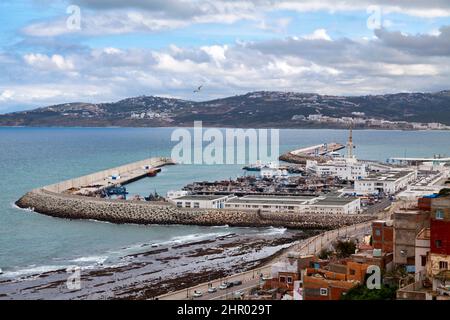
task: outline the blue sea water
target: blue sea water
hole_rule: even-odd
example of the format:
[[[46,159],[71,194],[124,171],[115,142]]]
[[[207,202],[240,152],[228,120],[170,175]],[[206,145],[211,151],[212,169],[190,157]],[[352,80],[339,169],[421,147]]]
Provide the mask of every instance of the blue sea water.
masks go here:
[[[177,143],[169,140],[173,129],[169,128],[0,128],[0,267],[5,272],[5,276],[16,276],[29,272],[36,272],[74,264],[90,264],[107,261],[134,250],[139,250],[142,244],[184,241],[230,232],[241,233],[279,232],[278,230],[241,228],[181,226],[153,226],[121,225],[92,221],[72,221],[49,217],[14,207],[14,202],[31,189],[153,156],[170,156],[172,147]],[[450,131],[392,131],[362,130],[354,132],[354,141],[357,146],[356,153],[359,158],[385,161],[389,156],[432,156],[436,154],[450,154]],[[234,178],[242,173],[241,165],[178,165],[164,168],[162,173],[154,178],[144,179],[127,187],[131,193],[145,195],[155,191],[163,195],[169,190],[178,189],[194,181]],[[345,143],[348,134],[347,130],[280,130],[280,152],[329,141]]]

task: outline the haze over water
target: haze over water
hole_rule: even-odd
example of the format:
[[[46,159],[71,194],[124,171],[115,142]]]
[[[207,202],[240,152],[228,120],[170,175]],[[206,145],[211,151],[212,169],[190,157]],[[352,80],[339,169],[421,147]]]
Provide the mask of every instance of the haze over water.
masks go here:
[[[54,267],[72,265],[90,265],[100,262],[106,262],[124,254],[138,250],[142,244],[182,241],[232,232],[237,233],[281,232],[279,230],[242,228],[179,226],[154,226],[118,225],[93,221],[73,221],[49,217],[15,208],[13,203],[25,193],[34,188],[150,157],[171,155],[171,149],[176,143],[170,141],[171,128],[0,128],[0,266],[7,275],[19,275],[26,271],[45,271]],[[388,157],[401,156],[417,156],[430,157],[436,154],[450,154],[450,131],[385,131],[365,130],[354,131],[355,153],[359,158],[385,161]],[[178,189],[191,182],[196,181],[234,178],[243,173],[240,165],[178,165],[164,168],[158,176],[140,181],[128,187],[130,192],[145,195],[155,191],[163,195],[169,190]],[[346,144],[347,130],[280,130],[280,153],[300,147],[333,141]]]

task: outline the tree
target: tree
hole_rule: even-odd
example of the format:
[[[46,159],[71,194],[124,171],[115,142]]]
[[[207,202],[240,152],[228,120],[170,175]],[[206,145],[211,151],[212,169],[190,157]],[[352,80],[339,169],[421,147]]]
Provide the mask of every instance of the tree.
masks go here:
[[[356,242],[352,240],[345,241],[339,240],[333,245],[336,252],[338,258],[346,258],[355,253],[356,247]]]
[[[325,260],[329,259],[330,255],[331,256],[333,252],[332,250],[329,250],[325,248],[323,248],[319,253],[318,258],[319,256],[319,259]]]
[[[393,286],[390,286],[382,284],[380,289],[368,289],[365,284],[359,284],[351,289],[345,294],[341,296],[341,300],[395,300],[396,295],[397,287]]]

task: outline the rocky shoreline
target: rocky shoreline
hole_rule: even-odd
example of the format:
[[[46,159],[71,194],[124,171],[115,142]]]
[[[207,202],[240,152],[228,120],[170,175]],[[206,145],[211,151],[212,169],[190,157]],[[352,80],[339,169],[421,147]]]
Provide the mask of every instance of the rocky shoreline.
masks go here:
[[[312,229],[328,230],[355,224],[374,219],[372,215],[343,215],[317,214],[267,213],[259,213],[255,211],[241,211],[214,209],[181,209],[165,202],[130,201],[103,199],[63,194],[41,189],[36,189],[26,194],[16,202],[17,206],[24,209],[31,209],[36,212],[55,217],[70,219],[89,219],[120,224],[126,223],[143,224],[156,224],[173,225],[171,224],[210,226],[226,225],[238,227],[280,227],[305,230]]]
[[[163,246],[157,248],[147,249],[143,248],[140,252],[123,256],[111,266],[100,266],[81,270],[81,290],[70,291],[66,285],[69,274],[63,269],[27,276],[17,279],[0,280],[0,300],[11,299],[128,299],[152,299],[162,294],[188,288],[198,284],[237,273],[259,268],[280,254],[289,247],[299,241],[317,234],[319,230],[299,231],[288,231],[275,235],[267,234],[269,230],[262,228],[258,234],[240,235],[232,233],[203,240]]]

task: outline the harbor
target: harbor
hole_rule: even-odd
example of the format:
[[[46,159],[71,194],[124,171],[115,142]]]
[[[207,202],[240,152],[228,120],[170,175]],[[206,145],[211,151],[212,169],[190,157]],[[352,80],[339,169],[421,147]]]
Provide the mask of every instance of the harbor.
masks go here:
[[[357,160],[356,165],[369,171],[385,171],[384,176],[386,180],[382,190],[375,190],[358,197],[365,213],[352,214],[306,213],[307,201],[323,202],[323,195],[335,196],[345,192],[350,196],[341,195],[342,199],[355,198],[355,177],[366,183],[378,183],[383,177],[382,172],[375,176],[363,175],[359,172],[334,170],[355,166],[355,161],[344,160],[348,155],[335,156],[325,162],[299,165],[303,172],[285,174],[279,171],[285,164],[265,170],[246,172],[239,166],[225,168],[204,166],[161,166],[162,171],[155,177],[148,177],[143,170],[145,164],[138,164],[134,169],[140,172],[141,179],[127,183],[116,178],[132,177],[126,170],[117,173],[117,161],[107,173],[94,179],[68,180],[61,184],[50,184],[48,188],[32,186],[21,204],[26,210],[13,209],[13,216],[29,221],[39,219],[55,225],[54,230],[64,230],[63,235],[81,234],[87,239],[83,244],[83,250],[91,248],[108,236],[105,230],[112,229],[108,241],[113,248],[134,247],[132,251],[117,260],[100,258],[84,257],[68,263],[82,266],[86,264],[88,269],[83,269],[83,278],[88,282],[82,291],[68,292],[60,281],[67,275],[63,266],[60,271],[41,273],[37,268],[27,281],[17,282],[12,281],[2,282],[1,300],[16,297],[50,297],[57,292],[65,297],[78,299],[111,297],[150,298],[168,291],[184,289],[182,282],[189,286],[195,285],[194,279],[204,282],[256,267],[261,264],[254,262],[282,248],[278,245],[260,252],[258,257],[248,250],[249,255],[236,256],[223,269],[215,265],[219,256],[229,256],[239,252],[239,248],[248,246],[259,238],[253,232],[261,232],[261,239],[274,238],[278,244],[283,243],[287,246],[296,239],[291,237],[292,232],[321,232],[375,219],[378,213],[389,206],[389,193],[392,187],[404,189],[402,179],[395,181],[391,170],[417,171],[417,179],[406,183],[406,189],[392,196],[397,200],[402,195],[409,198],[432,193],[449,180],[445,174],[446,166],[420,164],[412,166],[387,163],[381,160],[392,157],[392,152],[383,149],[378,161]],[[70,193],[69,188],[92,187],[96,185],[122,187],[136,195],[134,184],[140,185],[141,200],[102,196],[101,192],[88,195]],[[208,201],[189,201],[189,197],[207,195],[221,198],[235,195],[239,198],[223,202],[223,208],[195,208],[195,202],[203,203]],[[180,201],[170,200],[166,192],[181,189],[188,186],[194,187],[185,191],[192,192]],[[288,208],[276,208],[278,201],[295,201],[294,207],[301,212],[289,212]],[[164,196],[165,201],[145,201],[144,196],[155,191]],[[194,263],[203,260],[204,264],[179,265],[177,255]],[[230,245],[234,242],[234,251],[219,252],[217,247]],[[184,232],[197,235],[178,240],[173,234]],[[257,205],[261,208],[226,208],[227,205]],[[98,168],[101,173],[107,165],[98,165],[93,161],[84,167]],[[6,278],[11,276],[11,266],[5,263],[2,267]],[[173,282],[161,283],[158,279],[162,275],[173,277]],[[197,245],[186,246],[183,254],[177,246],[202,241]],[[99,236],[90,237],[85,233],[95,227]],[[177,202],[190,202],[191,208],[177,207]],[[49,175],[59,167],[52,164],[51,169],[44,170],[44,175]],[[65,219],[49,219],[31,211]],[[238,264],[242,257],[249,263],[241,268]],[[63,162],[59,172],[67,170],[67,162]],[[240,237],[240,232],[253,234],[247,238]],[[156,272],[160,269],[171,269],[173,273]],[[116,224],[131,223],[123,226],[97,222],[106,221]],[[143,286],[138,286],[128,279],[137,279]],[[75,231],[69,232],[64,231],[73,226],[79,226]],[[258,200],[271,201],[270,208],[263,208],[268,205]],[[37,152],[37,163],[41,166],[46,159],[40,160]],[[81,257],[76,253],[69,256],[70,260]],[[315,185],[319,188],[309,190],[303,187]],[[117,144],[117,135],[111,143],[111,148]],[[61,243],[61,235],[51,243]],[[135,234],[141,234],[142,240],[135,240]],[[328,183],[325,189],[316,182]],[[259,244],[251,245],[257,250],[262,248]],[[89,253],[95,257],[102,250]],[[121,245],[114,240],[122,236]],[[108,252],[104,256],[114,256],[117,254]],[[68,175],[77,176],[77,172],[71,171]],[[149,164],[155,167],[159,165],[156,161]],[[166,241],[176,241],[167,247]],[[86,168],[78,175],[84,177]],[[272,170],[273,176],[269,177],[266,173]],[[321,176],[330,171],[332,176]],[[155,286],[162,290],[149,290]],[[230,234],[230,238],[223,238],[225,234]],[[241,183],[245,184],[240,194]],[[267,234],[278,233],[276,237]],[[111,280],[118,281],[116,286]]]

